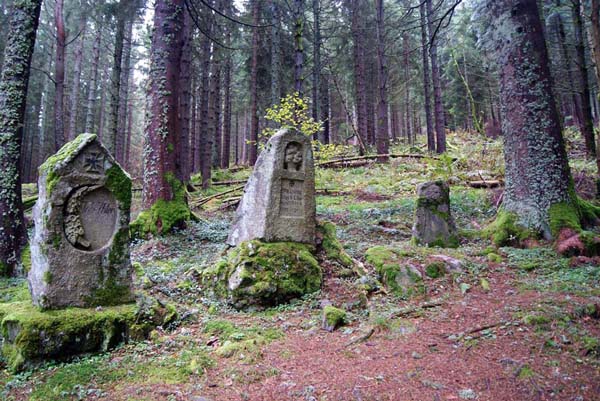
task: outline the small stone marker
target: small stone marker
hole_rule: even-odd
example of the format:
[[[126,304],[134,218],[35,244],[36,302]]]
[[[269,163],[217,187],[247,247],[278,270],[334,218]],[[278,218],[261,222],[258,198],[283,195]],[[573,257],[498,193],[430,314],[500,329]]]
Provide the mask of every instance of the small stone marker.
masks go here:
[[[267,242],[285,241],[315,244],[316,217],[314,167],[310,138],[303,134],[286,130],[280,130],[268,141],[265,148],[261,153],[255,165],[254,170],[245,188],[243,197],[237,210],[232,230],[226,243],[236,246],[245,241],[257,239]]]
[[[459,245],[456,227],[450,211],[449,187],[447,183],[440,181],[421,183],[417,188],[417,203],[415,217],[415,222],[413,228],[413,239],[418,244],[430,246],[449,247],[456,247]]]
[[[129,226],[131,195],[131,180],[93,134],[83,134],[68,143],[39,168],[39,197],[33,209],[35,228],[31,247],[32,267],[28,277],[33,303],[45,309],[51,309],[71,306],[84,307],[103,305],[114,305],[133,301],[129,239]]]

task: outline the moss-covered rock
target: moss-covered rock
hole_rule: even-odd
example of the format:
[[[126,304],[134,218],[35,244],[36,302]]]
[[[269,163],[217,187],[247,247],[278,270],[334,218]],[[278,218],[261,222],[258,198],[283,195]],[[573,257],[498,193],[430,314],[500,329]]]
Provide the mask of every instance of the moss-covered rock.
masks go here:
[[[151,235],[156,235],[170,232],[173,228],[184,226],[193,216],[188,205],[186,200],[185,187],[180,181],[171,174],[168,174],[167,179],[172,188],[173,199],[169,201],[160,199],[149,208],[141,212],[136,219],[130,225],[130,230],[132,238],[145,238]]]
[[[361,263],[354,260],[350,256],[345,250],[337,236],[337,229],[336,225],[330,222],[319,222],[317,226],[317,244],[323,252],[328,260],[333,261],[345,268],[339,272],[341,276],[349,277],[353,275],[363,276],[367,273]]]
[[[332,333],[336,328],[341,326],[345,324],[347,319],[347,313],[343,309],[337,308],[331,305],[326,305],[323,310],[322,321],[322,328]]]
[[[395,250],[391,248],[383,246],[376,246],[367,250],[366,255],[366,261],[374,266],[382,283],[391,290],[394,294],[405,297],[409,297],[416,294],[420,294],[424,293],[424,288],[422,276],[417,268],[409,264],[403,262],[400,254]]]
[[[322,271],[313,254],[314,248],[305,244],[287,242],[269,243],[254,240],[242,243],[228,252],[223,259],[213,266],[203,272],[201,279],[204,287],[211,290],[217,297],[224,298],[235,307],[239,309],[250,307],[258,308],[280,304],[288,301],[319,290],[322,282]]]
[[[444,247],[455,248],[459,246],[459,240],[454,220],[451,214],[450,207],[449,188],[448,183],[441,181],[421,183],[417,188],[417,202],[415,212],[415,222],[413,228],[413,242],[417,245],[423,245],[431,247]]]
[[[444,262],[440,261],[432,261],[432,262],[428,264],[425,268],[425,274],[429,277],[435,279],[444,276],[446,272],[446,267]]]
[[[43,360],[54,359],[64,359],[70,356],[84,353],[105,351],[124,341],[143,338],[155,327],[173,319],[174,308],[162,306],[154,299],[148,308],[141,304],[132,304],[96,309],[70,308],[62,310],[42,311],[34,306],[29,301],[0,304],[0,334],[3,340],[2,355],[11,371],[16,371],[35,365]]]

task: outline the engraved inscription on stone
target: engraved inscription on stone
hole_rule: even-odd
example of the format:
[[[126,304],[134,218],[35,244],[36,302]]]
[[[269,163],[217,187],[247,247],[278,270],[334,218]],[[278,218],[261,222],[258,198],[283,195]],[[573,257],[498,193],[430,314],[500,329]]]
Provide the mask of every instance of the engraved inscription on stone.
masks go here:
[[[290,142],[286,147],[284,157],[284,169],[291,171],[300,171],[302,166],[303,156],[303,149],[301,144],[297,142]]]
[[[304,199],[303,195],[303,181],[299,180],[281,179],[281,186],[280,209],[280,216],[285,217],[304,217],[304,212],[303,203]]]
[[[65,215],[65,234],[70,243],[79,250],[92,251],[100,249],[108,245],[116,230],[118,213],[116,200],[110,191],[103,187],[82,187],[74,192],[68,200]]]

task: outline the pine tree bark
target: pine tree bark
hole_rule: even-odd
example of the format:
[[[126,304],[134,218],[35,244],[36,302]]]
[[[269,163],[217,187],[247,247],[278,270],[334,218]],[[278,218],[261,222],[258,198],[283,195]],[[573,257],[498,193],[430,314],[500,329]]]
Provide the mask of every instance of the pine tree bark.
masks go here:
[[[128,116],[129,90],[129,81],[131,69],[131,64],[133,33],[133,27],[136,9],[130,6],[130,12],[134,13],[128,17],[125,23],[124,34],[120,81],[119,88],[119,103],[117,126],[117,133],[115,143],[115,156],[118,162],[124,165],[125,157],[128,128],[127,120]]]
[[[317,122],[321,116],[320,113],[320,98],[319,93],[320,89],[321,67],[321,39],[320,16],[320,0],[312,0],[313,22],[314,20],[313,33],[313,63],[312,76],[313,80],[312,85],[312,118]],[[315,140],[319,140],[319,132],[315,132],[313,139]]]
[[[143,207],[147,209],[151,207],[159,200],[170,201],[174,199],[173,181],[177,173],[177,160],[179,156],[175,151],[178,147],[179,120],[178,116],[179,98],[178,81],[180,73],[180,62],[183,44],[183,24],[184,0],[157,0],[155,4],[154,27],[150,56],[150,79],[148,96],[147,121],[144,149]]]
[[[223,169],[229,168],[230,159],[231,139],[232,103],[231,94],[233,59],[230,50],[225,57],[224,76],[224,80],[223,84],[224,90],[223,132],[223,140],[220,158],[220,167]],[[226,32],[225,36],[227,45],[231,46],[231,34],[232,28],[231,23],[225,26]],[[231,0],[227,0],[225,4],[225,10],[229,12],[232,8]]]
[[[211,161],[212,140],[210,136],[209,115],[210,71],[211,65],[211,45],[210,40],[206,37],[202,37],[202,68],[200,88],[200,92],[201,96],[200,101],[200,128],[198,151],[198,157],[202,179],[202,188],[205,189],[210,185],[212,168]],[[207,28],[209,33],[212,31],[212,23],[209,23]]]
[[[377,154],[384,155],[389,153],[389,136],[387,90],[388,70],[385,52],[385,30],[384,9],[383,0],[376,0],[377,30],[377,48],[378,70],[379,92],[378,114],[377,125]],[[387,161],[387,157],[379,156],[378,161],[383,162]]]
[[[259,36],[260,34],[257,28],[254,27],[252,37],[252,56],[251,63],[250,86],[250,99],[251,103],[250,107],[251,119],[251,124],[249,140],[247,145],[248,149],[248,163],[252,166],[256,163],[258,152],[258,135],[259,127],[258,104],[258,60]],[[253,5],[253,24],[258,26],[261,11],[262,1],[260,0],[253,0],[252,7]]]
[[[17,273],[22,250],[27,241],[27,233],[23,213],[20,166],[24,116],[25,110],[31,60],[34,48],[42,0],[22,0],[13,4],[8,19],[6,44],[4,51],[2,72],[0,76],[0,142],[2,149],[0,155],[0,275],[12,275]]]
[[[445,118],[443,106],[441,79],[438,63],[437,44],[437,39],[434,35],[434,31],[433,22],[435,17],[434,13],[432,0],[426,0],[427,10],[427,22],[429,33],[429,53],[431,64],[431,72],[433,85],[434,105],[435,122],[436,144],[436,152],[440,154],[446,152]]]
[[[94,42],[90,77],[91,75],[91,80],[88,94],[87,105],[87,109],[85,121],[85,132],[90,133],[95,132],[95,112],[96,96],[99,78],[100,54],[101,46],[102,42],[103,20],[102,16],[98,16],[99,21],[96,30],[96,36]]]
[[[78,45],[75,52],[73,72],[73,82],[71,90],[70,114],[68,134],[69,140],[73,140],[78,135],[77,128],[80,91],[81,74],[82,70],[84,45],[85,43],[85,35],[87,20],[87,16],[86,12],[82,12],[79,23],[79,31],[81,32]]]
[[[592,158],[596,158],[596,147],[594,133],[594,128],[590,98],[590,85],[588,77],[588,72],[585,54],[585,29],[581,13],[583,12],[582,5],[580,0],[572,0],[572,12],[575,36],[575,43],[581,103],[581,111],[582,115],[581,130],[585,141],[587,157]],[[598,166],[600,167],[600,160]]]
[[[421,38],[422,52],[423,76],[424,102],[426,122],[427,142],[428,151],[435,152],[436,148],[435,136],[433,118],[431,107],[431,84],[429,66],[428,46],[429,41],[428,39],[429,35],[426,20],[427,11],[424,0],[420,5]]]
[[[188,182],[190,178],[191,172],[190,142],[191,136],[191,108],[190,104],[192,79],[191,75],[192,59],[193,22],[190,15],[186,10],[184,14],[183,41],[183,45],[180,70],[179,84],[179,88],[181,92],[179,115],[180,119],[180,129],[179,133],[180,155],[178,178],[184,182]]]
[[[276,105],[280,103],[281,95],[281,72],[282,68],[281,51],[281,19],[279,6],[277,1],[271,1],[271,12],[272,16],[271,23],[272,24],[271,31],[271,104]]]
[[[592,57],[595,67],[596,78],[599,85],[600,83],[600,0],[591,0],[591,34],[590,32],[591,42]]]
[[[365,59],[364,38],[363,33],[364,27],[363,22],[363,15],[361,15],[361,0],[351,0],[351,30],[353,39],[354,77],[356,105],[357,127],[359,134],[364,137],[367,133],[367,115],[366,92],[367,92],[365,78]]]
[[[56,0],[55,5],[55,13],[54,13],[56,29],[56,48],[55,71],[54,79],[55,85],[54,117],[55,123],[55,150],[58,151],[66,142],[64,119],[64,90],[65,66],[66,31],[65,30],[63,14],[63,0]]]
[[[304,51],[303,43],[304,25],[304,0],[294,0],[294,89],[302,99],[303,95],[303,87]]]
[[[506,169],[506,184],[503,201],[504,211],[515,215],[517,224],[540,233],[548,240],[557,234],[550,226],[550,215],[554,206],[562,205],[559,218],[564,218],[565,210],[572,211],[575,216],[579,215],[559,119],[552,91],[552,80],[549,68],[549,60],[536,0],[488,0],[487,5],[493,24],[497,60],[500,67],[500,99],[504,140],[504,154]]]
[[[121,105],[120,101],[121,85],[121,80],[123,53],[125,36],[125,27],[127,15],[126,0],[121,0],[115,9],[116,27],[113,56],[112,69],[110,79],[110,107],[108,128],[103,139],[103,143],[112,155],[116,155],[118,137],[119,137],[118,127],[119,109]]]

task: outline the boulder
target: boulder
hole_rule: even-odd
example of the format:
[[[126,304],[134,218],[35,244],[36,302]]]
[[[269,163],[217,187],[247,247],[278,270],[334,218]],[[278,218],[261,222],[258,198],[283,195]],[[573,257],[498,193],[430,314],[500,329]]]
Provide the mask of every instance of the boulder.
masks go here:
[[[456,227],[450,211],[449,187],[447,183],[440,181],[421,183],[417,188],[417,202],[415,216],[415,221],[412,234],[414,242],[419,245],[443,247],[457,247],[459,243]]]

